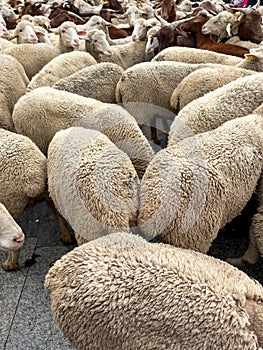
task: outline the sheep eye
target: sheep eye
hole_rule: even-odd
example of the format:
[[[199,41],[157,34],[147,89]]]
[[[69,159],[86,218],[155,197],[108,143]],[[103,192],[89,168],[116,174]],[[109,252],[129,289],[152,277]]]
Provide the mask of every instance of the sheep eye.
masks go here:
[[[19,32],[23,32],[23,29],[20,29]]]
[[[101,23],[99,22],[95,23],[98,25]]]
[[[98,42],[96,41],[98,40],[94,40],[94,43]]]
[[[62,33],[65,33],[65,30],[62,30]]]

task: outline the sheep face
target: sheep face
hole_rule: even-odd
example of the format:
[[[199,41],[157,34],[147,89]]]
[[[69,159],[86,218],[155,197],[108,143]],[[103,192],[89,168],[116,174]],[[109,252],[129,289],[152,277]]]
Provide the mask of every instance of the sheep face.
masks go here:
[[[24,235],[21,229],[16,223],[12,217],[6,209],[1,203],[0,206],[0,220],[1,224],[0,239],[0,248],[4,250],[15,250],[15,251],[21,248],[23,244],[24,240]]]

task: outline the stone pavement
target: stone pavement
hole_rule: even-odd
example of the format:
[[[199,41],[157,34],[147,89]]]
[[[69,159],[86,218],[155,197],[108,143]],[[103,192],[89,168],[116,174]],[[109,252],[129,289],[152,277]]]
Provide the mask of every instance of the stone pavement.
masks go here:
[[[70,251],[75,246],[64,246],[59,239],[60,231],[51,213],[45,203],[37,203],[34,208],[26,211],[18,220],[27,238],[21,252],[20,261],[21,270],[7,273],[0,268],[0,350],[69,350],[73,348],[64,337],[53,321],[50,306],[49,296],[45,293],[44,286],[45,275],[52,264],[64,254]],[[210,249],[209,254],[222,259],[239,256],[245,251],[248,241],[248,230],[251,214],[249,209],[242,216],[222,230]],[[263,284],[263,258],[256,265],[242,269],[252,277],[258,280]],[[29,267],[25,267],[25,262],[35,254],[35,263]],[[6,253],[0,251],[0,262],[5,261]]]

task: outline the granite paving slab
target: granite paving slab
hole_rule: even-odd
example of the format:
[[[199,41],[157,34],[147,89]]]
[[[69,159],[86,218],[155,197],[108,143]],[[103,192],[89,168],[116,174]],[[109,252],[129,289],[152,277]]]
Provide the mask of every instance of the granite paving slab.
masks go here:
[[[30,350],[34,349],[41,350],[56,350],[63,349],[67,350],[74,349],[64,337],[56,325],[52,317],[49,297],[44,288],[44,281],[46,273],[52,264],[64,254],[72,248],[68,247],[53,246],[51,247],[44,247],[35,249],[36,260],[35,264],[30,267],[27,274],[22,291],[4,350]]]

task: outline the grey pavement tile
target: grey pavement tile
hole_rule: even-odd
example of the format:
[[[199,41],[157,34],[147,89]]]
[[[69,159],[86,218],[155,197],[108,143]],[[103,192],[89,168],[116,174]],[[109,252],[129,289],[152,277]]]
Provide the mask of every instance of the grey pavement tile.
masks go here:
[[[33,349],[42,350],[57,350],[61,349],[69,350],[73,348],[64,337],[56,325],[52,317],[49,297],[44,288],[44,279],[51,265],[64,254],[73,249],[69,247],[45,247],[34,250],[37,256],[35,264],[30,267],[27,276],[19,302],[6,345],[5,350],[13,350],[17,349],[22,350]]]
[[[19,262],[21,267],[19,271],[7,272],[0,268],[0,308],[1,312],[0,317],[1,317],[0,328],[0,349],[4,349],[4,345],[7,339],[9,332],[23,288],[25,281],[27,276],[28,268],[24,267],[24,262],[31,257],[34,251],[36,244],[36,238],[27,238],[24,245],[21,250]],[[0,251],[0,263],[4,262],[7,256],[7,252]]]
[[[61,232],[60,228],[51,211],[47,206],[46,202],[37,202],[33,208],[28,209],[21,215],[17,221],[25,233],[26,237],[37,237],[37,247],[52,246],[63,246],[63,243],[60,239]]]

